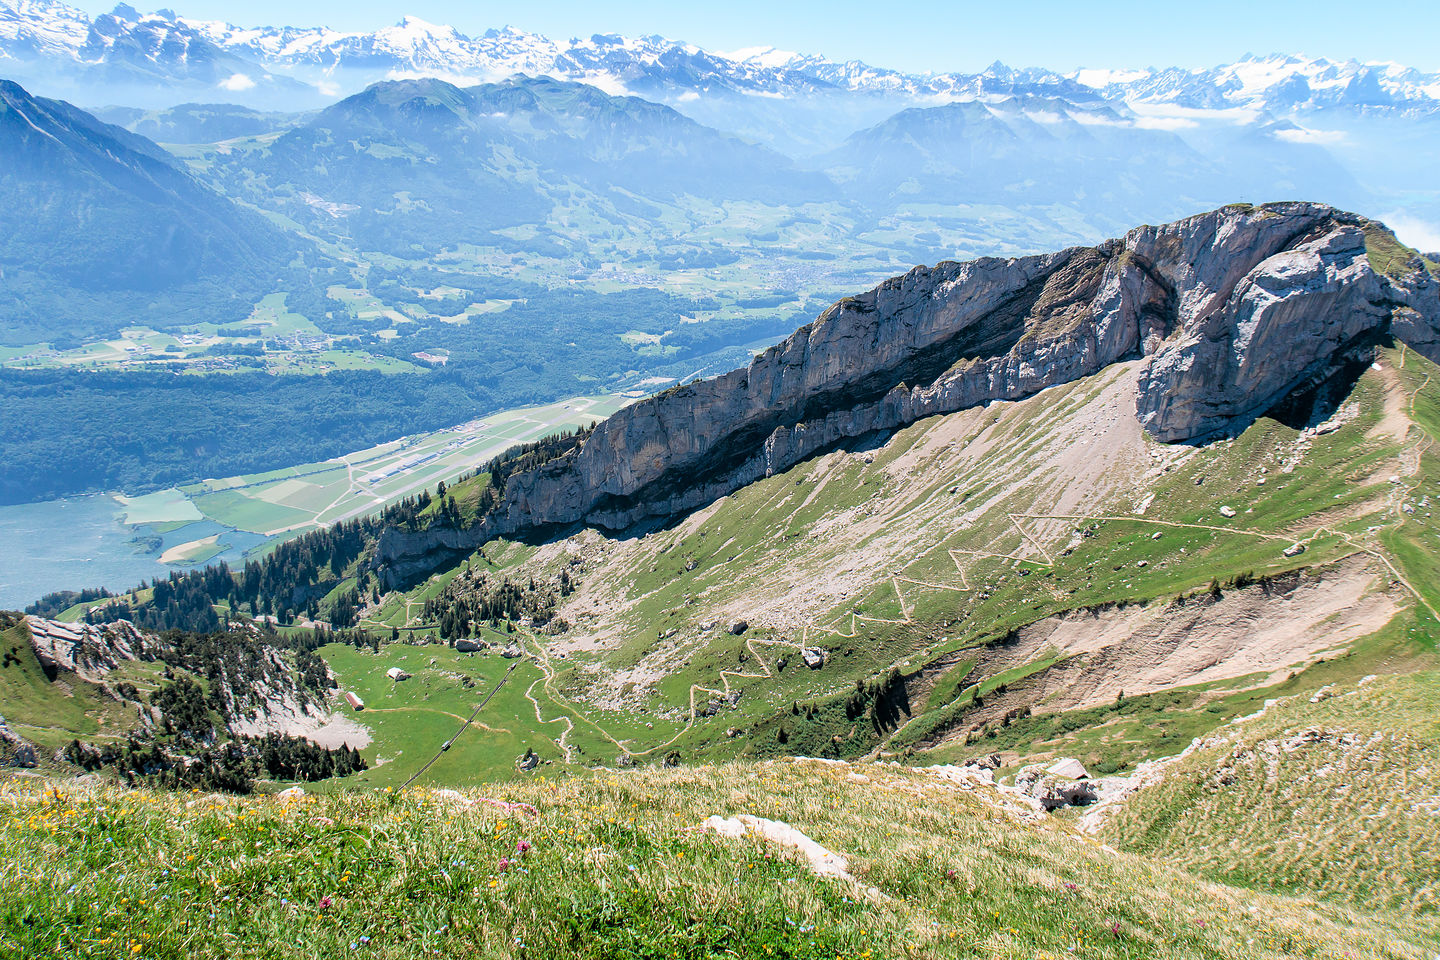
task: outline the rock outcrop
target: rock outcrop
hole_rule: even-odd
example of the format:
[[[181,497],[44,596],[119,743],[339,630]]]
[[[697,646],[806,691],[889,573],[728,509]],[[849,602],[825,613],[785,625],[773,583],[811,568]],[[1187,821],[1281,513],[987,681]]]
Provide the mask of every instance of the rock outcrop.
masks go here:
[[[257,643],[246,661],[223,659],[206,675],[212,697],[232,733],[260,736],[270,732],[291,732],[300,735],[313,735],[331,718],[323,706],[323,695],[302,686],[279,648]],[[95,684],[120,697],[121,685],[112,685],[110,674],[127,661],[160,661],[173,665],[182,664],[193,672],[206,674],[209,664],[185,659],[162,636],[140,629],[127,619],[100,624],[61,621],[26,615],[25,621],[36,658],[50,681],[76,679]],[[139,719],[143,725],[157,715],[151,707],[140,706]]]
[[[1045,771],[1040,764],[1026,766],[1017,773],[1014,786],[1023,793],[1037,800],[1045,810],[1050,811],[1066,806],[1083,806],[1096,802],[1099,798],[1099,790],[1095,782],[1088,779],[1072,778],[1070,774],[1061,772],[1062,769],[1078,770],[1083,775],[1085,770],[1076,760],[1064,760]]]
[[[1366,235],[1384,227],[1319,204],[1281,203],[1257,207],[1233,206],[1159,227],[1146,226],[1094,247],[1015,259],[987,259],[916,268],[857,297],[845,298],[745,367],[713,379],[679,386],[617,412],[566,455],[508,478],[498,509],[469,530],[384,531],[375,564],[392,582],[428,570],[439,556],[468,550],[497,536],[515,536],[582,523],[616,530],[699,507],[839,443],[994,400],[1014,400],[1097,372],[1122,358],[1149,357],[1139,382],[1136,415],[1149,433],[1166,442],[1202,439],[1262,411],[1379,336],[1390,332],[1426,355],[1440,359],[1440,284],[1417,258],[1395,277],[1373,270],[1366,254]]]
[[[122,662],[154,659],[158,649],[155,639],[124,620],[98,625],[65,622],[32,616],[25,616],[33,649],[42,668],[52,680],[61,673],[70,673],[90,682],[100,682]]]
[[[1136,414],[1149,433],[1164,441],[1186,441],[1226,431],[1237,419],[1261,414],[1301,383],[1344,358],[1348,349],[1389,328],[1423,353],[1434,357],[1440,312],[1435,280],[1417,263],[1412,275],[1396,281],[1373,270],[1366,255],[1366,230],[1384,229],[1352,216],[1309,205],[1291,204],[1238,218],[1200,219],[1135,231],[1127,239],[1136,256],[1180,270],[1171,287],[1186,293],[1177,301],[1173,336],[1158,346],[1139,382]],[[1210,279],[1183,261],[1192,254],[1222,273]],[[1214,229],[1206,257],[1193,246]],[[1178,261],[1163,254],[1183,249]],[[1255,263],[1237,276],[1241,265]],[[1287,242],[1276,242],[1293,229]]]

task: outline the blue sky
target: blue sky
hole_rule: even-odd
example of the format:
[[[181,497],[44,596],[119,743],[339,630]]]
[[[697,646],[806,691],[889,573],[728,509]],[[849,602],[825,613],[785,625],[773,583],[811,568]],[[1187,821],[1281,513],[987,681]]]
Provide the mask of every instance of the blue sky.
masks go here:
[[[244,25],[325,25],[344,30],[370,30],[393,23],[406,13],[472,33],[507,24],[561,39],[595,33],[660,34],[719,50],[765,45],[915,71],[976,70],[995,60],[1065,70],[1081,66],[1139,67],[1148,65],[1202,67],[1236,59],[1246,53],[1297,52],[1323,57],[1393,60],[1428,71],[1440,70],[1440,31],[1433,3],[1393,0],[1368,12],[1352,2],[1272,0],[1209,0],[1189,3],[1116,1],[1093,4],[1054,2],[932,2],[749,0],[657,3],[589,2],[585,0],[533,0],[527,3],[469,2],[462,0],[162,0],[187,17],[225,20]],[[76,5],[94,14],[111,9],[115,0],[80,0]],[[130,0],[140,10],[149,6]]]

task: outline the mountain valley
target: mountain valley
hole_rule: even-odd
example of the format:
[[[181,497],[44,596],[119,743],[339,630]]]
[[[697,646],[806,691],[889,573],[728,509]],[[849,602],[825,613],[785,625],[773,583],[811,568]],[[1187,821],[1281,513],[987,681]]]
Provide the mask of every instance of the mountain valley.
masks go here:
[[[472,635],[483,660],[509,645],[534,657],[532,747],[550,759],[608,762],[655,755],[961,756],[977,737],[1035,751],[1057,734],[1092,745],[1084,762],[1129,766],[1190,738],[1144,722],[1156,702],[1215,703],[1236,715],[1277,690],[1320,684],[1315,678],[1425,661],[1426,642],[1402,639],[1432,615],[1427,415],[1438,283],[1423,259],[1381,259],[1396,249],[1382,226],[1314,205],[1224,209],[1129,236],[1093,251],[921,269],[838,305],[742,371],[632,404],[591,430],[517,450],[431,499],[397,504],[380,517],[302,536],[230,579],[171,576],[180,608],[163,609],[148,587],[84,602],[63,616],[198,629],[224,616],[272,614],[455,644]],[[1161,376],[1189,377],[1199,363],[1245,380],[1216,412],[1213,379],[1165,388],[1162,406],[1150,399]],[[1313,326],[1310,352],[1265,347],[1297,315]],[[1217,322],[1247,331],[1227,359],[1209,359]],[[753,423],[735,406],[747,389],[767,398]],[[426,649],[402,644],[378,663],[395,664]],[[908,344],[883,331],[889,324],[912,331]],[[895,351],[854,353],[857,340]],[[418,755],[383,773],[388,783]],[[554,722],[572,728],[555,746]],[[1200,717],[1178,729],[1204,732]]]
[[[1316,205],[1221,209],[1102,245],[1110,280],[1091,279],[1089,299],[1053,295],[1087,252],[921,269],[837,305],[742,372],[755,384],[778,356],[797,385],[829,335],[890,322],[936,337],[951,324],[985,326],[1007,270],[1031,277],[1024,333],[986,342],[1010,356],[1106,328],[1102,304],[1128,304],[1115,357],[1077,368],[1052,362],[1016,396],[958,399],[955,412],[936,412],[875,386],[894,424],[816,407],[820,420],[853,428],[789,459],[770,434],[749,440],[774,466],[692,500],[672,483],[670,508],[618,514],[612,501],[584,524],[551,520],[537,480],[566,478],[586,452],[611,450],[665,404],[688,404],[696,431],[708,393],[686,386],[629,406],[594,429],[512,450],[480,473],[367,521],[305,535],[237,572],[214,568],[11,623],[5,682],[68,635],[119,630],[143,651],[161,626],[201,628],[196,603],[240,624],[319,694],[302,710],[277,700],[253,721],[258,779],[297,762],[273,737],[301,731],[364,768],[277,799],[152,800],[128,822],[168,850],[158,817],[185,820],[191,829],[266,844],[303,803],[308,850],[335,824],[371,825],[388,790],[393,831],[466,825],[447,845],[444,872],[503,895],[425,922],[436,945],[471,943],[468,917],[541,890],[520,886],[593,848],[632,858],[623,901],[598,888],[607,862],[545,881],[629,915],[655,900],[708,926],[715,909],[754,910],[754,936],[797,957],[907,943],[926,956],[974,955],[975,946],[1062,949],[1083,931],[1093,955],[1216,956],[1423,956],[1435,941],[1428,781],[1413,777],[1433,753],[1437,545],[1433,333],[1437,265],[1403,250],[1379,224]],[[127,665],[94,640],[31,677],[6,732],[42,745],[36,763],[78,736],[71,758],[88,763],[125,732],[126,700],[172,704],[157,663]],[[1173,350],[1201,350],[1240,316],[1225,375],[1253,377],[1249,403],[1232,390],[1221,429],[1183,403],[1158,409],[1144,397]],[[399,956],[418,931],[380,926],[400,880],[387,855],[350,868],[332,901],[340,930],[309,934],[311,945],[366,936]],[[606,955],[607,943],[674,942],[653,920],[556,933],[548,906],[530,919],[484,921],[556,944],[523,955]],[[64,884],[119,897],[128,881],[80,880],[68,858],[14,880],[26,894]],[[903,390],[944,396],[986,364],[970,345]],[[1306,334],[1311,352],[1266,352],[1270,328],[1323,330],[1330,303],[1339,335]],[[104,785],[66,787],[70,817],[96,817],[119,797]],[[709,907],[658,891],[680,871],[688,891],[740,883],[746,908],[712,893]],[[221,888],[247,900],[219,839],[197,855]],[[62,730],[39,724],[58,683],[83,683]],[[268,888],[314,902],[312,866],[295,862]],[[97,917],[96,925],[159,946],[177,934]],[[18,814],[45,809],[24,778],[0,799]],[[609,460],[662,472],[674,452]],[[948,907],[953,882],[994,908]],[[913,896],[917,929],[889,906]],[[1388,849],[1401,836],[1399,863],[1354,851]],[[493,516],[529,518],[493,538]],[[862,363],[914,379],[881,354]],[[1321,815],[1306,800],[1312,789],[1335,798]],[[786,941],[797,913],[820,924]],[[1155,896],[1181,884],[1184,908]],[[1204,383],[1166,396],[1208,398]],[[440,879],[428,902],[453,903]],[[1190,443],[1156,435],[1205,431]],[[16,833],[23,857],[39,848]]]
[[[1386,60],[1243,55],[1238,45],[1347,33],[1324,49],[1374,54],[1376,23],[1308,9],[1303,23],[1257,7],[1207,40],[1190,11],[1100,10],[1104,31],[1066,11],[904,10],[882,25],[852,9],[809,10],[804,37],[862,32],[878,62],[591,31],[564,41],[455,12],[456,27],[407,16],[385,29],[250,25],[119,5],[106,14],[52,0],[0,1],[0,703],[0,958],[380,957],[1133,960],[1433,960],[1440,948],[1440,524],[1440,196],[1429,162],[1440,142],[1440,74]],[[1423,22],[1397,7],[1380,46],[1401,53]],[[795,12],[722,11],[760,37]],[[944,69],[929,72],[920,31],[945,32]],[[977,65],[1021,49],[1051,66]],[[677,8],[653,24],[703,24],[702,11]]]

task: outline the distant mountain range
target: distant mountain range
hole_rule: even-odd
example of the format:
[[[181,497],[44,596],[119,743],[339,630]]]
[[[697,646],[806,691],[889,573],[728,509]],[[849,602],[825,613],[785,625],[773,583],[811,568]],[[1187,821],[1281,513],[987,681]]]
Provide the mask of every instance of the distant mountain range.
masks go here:
[[[1100,99],[1199,110],[1239,109],[1280,114],[1335,107],[1424,115],[1440,113],[1440,76],[1389,63],[1340,62],[1292,56],[1251,57],[1212,69],[1082,70],[1067,74],[1040,68],[1016,69],[997,62],[979,73],[918,74],[766,48],[721,53],[657,36],[631,38],[604,34],[562,42],[506,27],[471,36],[412,17],[370,33],[342,32],[323,27],[251,27],[185,18],[167,9],[145,15],[125,3],[96,18],[56,0],[0,0],[0,69],[33,82],[41,76],[82,86],[103,81],[133,85],[167,83],[174,104],[176,84],[187,88],[182,100],[205,88],[214,99],[252,103],[302,95],[301,83],[317,101],[352,92],[377,79],[425,75],[475,83],[524,73],[587,82],[612,92],[629,92],[656,99],[726,96],[800,97],[843,93],[915,100],[981,99],[1022,94],[1060,97],[1075,103]]]
[[[1133,222],[1166,220],[1232,201],[1307,198],[1382,214],[1420,247],[1437,246],[1440,200],[1430,161],[1440,147],[1440,76],[1395,65],[1271,56],[1199,71],[1177,69],[1056,71],[994,64],[980,72],[921,75],[764,48],[721,53],[658,37],[595,36],[562,42],[505,27],[470,36],[413,18],[368,34],[322,28],[243,27],[122,6],[95,18],[56,0],[0,0],[0,76],[20,80],[31,92],[90,106],[95,129],[112,123],[144,138],[146,155],[186,178],[229,223],[249,206],[347,248],[421,260],[472,245],[578,281],[607,266],[622,274],[684,266],[707,269],[753,256],[777,270],[760,292],[855,283],[890,264],[1090,243]],[[279,248],[275,226],[251,226],[235,250]],[[122,243],[107,267],[146,245]],[[734,203],[766,212],[759,222]],[[827,277],[850,265],[854,276]]]

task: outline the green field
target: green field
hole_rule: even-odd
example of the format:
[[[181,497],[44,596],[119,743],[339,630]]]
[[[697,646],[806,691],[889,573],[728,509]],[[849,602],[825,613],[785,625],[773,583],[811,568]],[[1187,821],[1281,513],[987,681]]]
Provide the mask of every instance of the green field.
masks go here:
[[[184,487],[182,491],[204,516],[230,527],[260,533],[297,531],[373,511],[390,502],[476,469],[510,446],[604,418],[628,402],[624,398],[603,396],[575,398],[539,407],[506,411],[455,428],[403,438],[322,463],[304,464],[255,475],[208,480]]]
[[[372,787],[398,787],[439,751],[513,663],[497,653],[460,654],[447,646],[398,643],[385,645],[378,655],[335,644],[320,649],[343,690],[356,692],[366,705],[353,719],[371,729],[375,744],[363,752],[372,768],[354,778],[357,784]],[[524,694],[542,676],[533,663],[522,661],[473,726],[464,732],[426,774],[427,783],[472,784],[517,776],[516,763],[529,747],[552,763],[562,757],[553,740],[564,726],[537,723],[535,707]],[[398,666],[412,675],[399,683],[387,679],[386,670]],[[475,686],[467,688],[461,678],[468,678]],[[488,639],[506,642],[493,633]],[[539,732],[549,727],[550,737]]]

